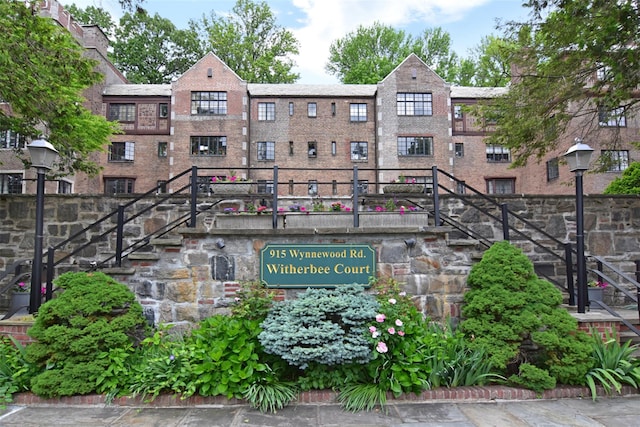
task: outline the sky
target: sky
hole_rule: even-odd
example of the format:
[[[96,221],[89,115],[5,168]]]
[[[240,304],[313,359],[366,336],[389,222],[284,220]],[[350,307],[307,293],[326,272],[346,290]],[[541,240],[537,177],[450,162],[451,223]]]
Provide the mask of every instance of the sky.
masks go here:
[[[439,27],[450,34],[452,42],[452,50],[462,57],[469,56],[469,50],[479,45],[483,37],[493,34],[498,36],[500,32],[496,27],[497,21],[526,20],[529,9],[522,7],[522,0],[265,0],[276,17],[276,24],[291,31],[300,43],[300,54],[293,59],[297,65],[294,71],[301,75],[297,83],[306,84],[329,84],[338,83],[336,77],[324,71],[329,55],[329,46],[334,41],[356,31],[359,26],[370,26],[377,21],[418,37],[425,29]],[[210,16],[212,10],[219,16],[231,12],[236,0],[146,0],[143,5],[148,12],[169,19],[180,29],[186,29],[190,20],[199,21],[203,15]],[[123,14],[117,0],[70,0],[62,4],[74,3],[82,8],[92,5],[106,9],[117,19]]]

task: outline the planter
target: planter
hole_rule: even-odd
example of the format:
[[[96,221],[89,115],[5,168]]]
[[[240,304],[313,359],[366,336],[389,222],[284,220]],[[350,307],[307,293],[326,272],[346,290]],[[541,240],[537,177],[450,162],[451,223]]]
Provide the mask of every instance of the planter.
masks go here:
[[[16,315],[20,316],[29,314],[30,297],[30,293],[22,293],[13,293],[11,296],[9,312],[14,316]]]
[[[310,212],[308,213],[288,213],[284,215],[285,219],[286,228],[345,228],[349,227],[353,228],[353,212]]]
[[[360,213],[359,220],[360,227],[374,227],[383,228],[406,227],[424,227],[428,226],[428,212],[406,212],[402,214],[398,211],[393,212],[366,212]]]
[[[212,194],[220,195],[243,194],[249,194],[251,190],[251,183],[247,182],[229,182],[227,183],[214,183],[210,184],[209,188]]]
[[[386,194],[400,194],[419,193],[423,193],[425,189],[425,184],[421,184],[417,183],[416,184],[410,183],[394,183],[392,184],[388,184],[383,187],[383,192]]]
[[[604,289],[599,287],[588,287],[588,298],[590,302],[593,301],[602,302],[603,300],[603,293]],[[599,304],[594,304],[591,308],[597,309],[600,308]]]
[[[238,215],[234,214],[228,215],[223,214],[215,216],[215,223],[214,227],[220,229],[273,229],[273,218],[271,213],[266,214],[242,214]],[[278,228],[282,228],[283,220],[281,216],[277,217]]]

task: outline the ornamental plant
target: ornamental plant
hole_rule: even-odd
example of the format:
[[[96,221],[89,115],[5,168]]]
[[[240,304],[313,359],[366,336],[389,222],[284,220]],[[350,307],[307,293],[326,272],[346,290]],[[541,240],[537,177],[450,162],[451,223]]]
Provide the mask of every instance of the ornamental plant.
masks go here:
[[[296,299],[275,303],[261,326],[263,330],[258,337],[266,352],[279,356],[291,365],[304,369],[314,362],[326,365],[336,365],[352,363],[367,363],[371,357],[369,342],[365,336],[366,326],[376,315],[378,304],[372,296],[365,293],[361,285],[342,285],[334,289],[310,289],[298,295]]]
[[[510,383],[539,391],[555,387],[555,383],[568,384],[582,384],[591,364],[589,338],[587,334],[578,330],[577,321],[565,310],[560,307],[562,295],[551,283],[536,276],[532,262],[520,250],[506,241],[494,243],[485,253],[481,260],[472,267],[467,282],[470,289],[465,295],[460,328],[467,338],[470,347],[476,349],[486,349],[489,359],[497,369],[508,376]]]
[[[25,282],[17,282],[12,288],[13,292],[16,293],[29,293],[30,291],[30,284],[26,284]]]
[[[31,381],[31,390],[38,395],[49,398],[58,396],[79,395],[95,392],[96,388],[96,380],[108,367],[110,361],[99,358],[100,354],[112,349],[138,345],[148,335],[148,329],[141,305],[135,300],[135,296],[125,285],[102,273],[69,272],[59,276],[54,283],[62,292],[55,298],[43,304],[40,308],[33,327],[29,329],[28,335],[37,341],[27,346],[26,360],[41,370]]]

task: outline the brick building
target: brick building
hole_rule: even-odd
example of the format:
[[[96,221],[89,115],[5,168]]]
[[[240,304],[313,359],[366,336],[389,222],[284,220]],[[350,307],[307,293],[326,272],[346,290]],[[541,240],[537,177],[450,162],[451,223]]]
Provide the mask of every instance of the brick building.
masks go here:
[[[283,169],[278,176],[278,194],[297,196],[337,196],[351,194],[353,186],[353,170],[357,165],[359,189],[378,194],[384,185],[401,175],[429,186],[431,179],[428,169],[434,165],[483,193],[492,194],[572,194],[573,175],[562,163],[562,154],[574,143],[571,135],[557,144],[558,150],[540,161],[533,160],[524,168],[511,169],[511,154],[506,147],[485,145],[484,138],[496,123],[478,123],[464,108],[503,94],[507,89],[450,86],[415,55],[411,55],[377,85],[356,85],[251,84],[244,81],[214,54],[208,54],[169,85],[130,85],[106,58],[106,38],[98,28],[74,25],[60,8],[51,6],[44,12],[72,31],[87,50],[87,54],[97,59],[106,78],[104,84],[87,91],[87,105],[95,112],[121,123],[124,133],[113,137],[112,145],[94,158],[103,169],[99,177],[90,178],[82,176],[65,178],[58,185],[57,192],[92,193],[143,193],[157,188],[158,192],[173,191],[165,182],[195,165],[199,168],[202,191],[206,191],[211,178],[229,176],[232,172],[257,184],[258,192],[269,194],[273,188],[273,166]],[[599,193],[639,155],[631,143],[638,140],[638,117],[625,117],[623,122],[575,123],[576,128],[591,126],[593,140],[584,141],[601,154],[596,135],[621,129],[627,144],[610,153],[616,161],[609,173],[584,175],[584,188],[586,193]],[[17,143],[14,135],[3,131],[0,136],[0,192],[35,192],[28,180],[35,174],[15,163],[10,149]],[[452,191],[463,191],[462,186],[440,181]],[[186,185],[186,179],[172,185]],[[46,191],[54,192],[50,182]]]

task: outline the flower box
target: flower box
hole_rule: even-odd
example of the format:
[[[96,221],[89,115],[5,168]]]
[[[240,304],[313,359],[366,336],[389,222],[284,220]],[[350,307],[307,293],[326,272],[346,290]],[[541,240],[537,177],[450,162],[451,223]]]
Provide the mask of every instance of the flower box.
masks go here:
[[[273,218],[270,212],[269,214],[232,214],[228,215],[224,214],[215,215],[214,227],[220,229],[273,229]],[[283,228],[283,220],[281,216],[278,216],[277,220],[278,228]]]
[[[595,301],[602,302],[603,300],[603,293],[604,289],[600,287],[588,287],[588,300],[591,301]],[[599,304],[595,304],[590,308],[596,309],[600,308]]]
[[[417,193],[421,193],[425,192],[425,184],[421,183],[391,183],[393,184],[388,184],[383,187],[383,192],[386,194],[402,194]]]
[[[428,212],[406,212],[402,214],[398,211],[392,212],[361,212],[359,216],[359,226],[362,227],[384,228],[403,227],[424,227],[428,226]]]
[[[310,212],[308,213],[288,213],[284,215],[285,219],[285,227],[288,228],[340,228],[353,227],[353,212]]]
[[[222,183],[212,183],[209,188],[211,192],[216,195],[244,194],[249,194],[251,190],[251,183],[247,182],[230,182]]]

